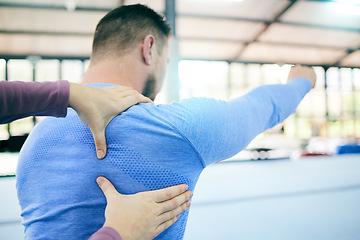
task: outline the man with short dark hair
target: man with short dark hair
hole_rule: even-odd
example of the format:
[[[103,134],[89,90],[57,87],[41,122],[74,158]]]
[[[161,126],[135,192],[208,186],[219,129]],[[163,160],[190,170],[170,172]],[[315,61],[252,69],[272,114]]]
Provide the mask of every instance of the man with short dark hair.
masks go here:
[[[101,19],[96,28],[94,36],[90,68],[102,64],[109,64],[109,61],[117,61],[113,64],[121,63],[118,66],[120,71],[126,72],[132,75],[125,78],[126,84],[132,87],[144,95],[154,100],[157,93],[161,88],[164,77],[166,65],[168,58],[168,42],[170,35],[170,27],[161,16],[152,10],[142,5],[130,5],[115,9],[108,13],[105,17]],[[141,41],[143,45],[142,54],[142,59],[135,59],[131,58],[133,52],[137,50],[137,46]],[[143,60],[145,64],[142,68],[132,72],[132,69],[138,67],[135,61]],[[110,83],[109,79],[103,77],[98,81],[103,82]],[[118,80],[112,83],[118,84]],[[87,83],[86,78],[83,83]],[[118,76],[110,76],[113,78]]]
[[[259,87],[242,97],[229,101],[221,101],[205,98],[193,98],[167,105],[141,104],[132,107],[115,118],[109,123],[106,133],[108,152],[103,161],[97,161],[94,152],[94,144],[90,132],[72,111],[65,119],[46,119],[40,122],[31,133],[21,152],[17,175],[18,179],[17,186],[26,237],[30,239],[86,239],[104,224],[105,199],[94,181],[99,176],[105,176],[111,181],[120,193],[127,194],[157,189],[185,183],[192,192],[200,174],[206,166],[230,157],[242,150],[255,136],[282,121],[291,114],[304,96],[315,85],[315,74],[311,68],[296,66],[290,71],[288,83],[284,85],[271,85]],[[110,12],[100,22],[95,33],[94,47],[89,68],[84,77],[83,82],[97,87],[103,87],[118,84],[131,87],[149,97],[154,98],[160,89],[165,72],[167,60],[169,30],[162,18],[149,8],[141,5],[122,6]],[[188,213],[184,212],[173,226],[164,231],[155,239],[183,239]]]

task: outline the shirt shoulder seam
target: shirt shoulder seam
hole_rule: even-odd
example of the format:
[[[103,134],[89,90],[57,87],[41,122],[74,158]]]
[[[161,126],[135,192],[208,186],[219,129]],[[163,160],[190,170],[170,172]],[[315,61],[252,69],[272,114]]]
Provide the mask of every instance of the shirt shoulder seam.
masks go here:
[[[157,115],[157,117],[161,119],[161,120],[167,124],[172,128],[179,134],[183,137],[182,138],[186,140],[191,147],[195,152],[200,160],[203,167],[204,169],[206,166],[202,157],[198,150],[195,147],[191,141],[186,137],[184,133],[180,130],[173,124],[169,121],[162,117]],[[152,114],[147,108],[142,108],[145,110],[149,113]]]

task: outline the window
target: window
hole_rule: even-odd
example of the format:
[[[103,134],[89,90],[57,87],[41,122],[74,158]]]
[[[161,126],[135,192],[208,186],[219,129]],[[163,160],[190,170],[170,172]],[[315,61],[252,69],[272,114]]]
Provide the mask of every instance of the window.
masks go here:
[[[218,99],[228,99],[228,75],[229,67],[228,63],[224,62],[216,61],[180,61],[179,67],[180,89],[180,99],[183,99],[193,97],[210,97]]]
[[[0,59],[0,81],[5,80],[5,73],[6,61],[4,59]]]
[[[66,80],[70,82],[76,83],[80,83],[82,80],[82,79],[84,72],[84,65],[82,61],[78,60],[63,60],[61,63],[62,66],[61,67],[62,70],[61,75],[61,79]]]
[[[232,63],[231,62],[229,72],[230,70],[230,99],[232,99],[241,96],[245,94],[247,90],[246,65],[241,63]]]
[[[26,59],[11,59],[7,61],[7,67],[5,59],[0,59],[0,80],[5,80],[6,66],[8,73],[8,81],[20,81],[31,82],[35,81],[39,82],[50,81],[56,81],[60,79],[64,79],[73,82],[80,83],[83,76],[84,69],[88,67],[90,61],[74,60],[46,59],[42,59],[39,57],[31,57]],[[4,140],[8,139],[10,135],[15,136],[23,135],[29,133],[35,124],[43,118],[41,117],[30,117],[22,119],[13,122],[8,125],[6,124],[0,126],[0,140]]]
[[[283,125],[284,135],[303,138],[309,138],[313,136],[332,137],[360,137],[360,69],[340,68],[330,68],[326,71],[321,67],[315,67],[317,78],[317,83],[315,87],[304,99],[299,106],[295,114],[288,118]],[[182,60],[179,64],[180,99],[195,97],[208,97],[227,100],[244,95],[253,88],[265,84],[272,84],[285,83],[291,66],[287,65],[265,64],[232,63],[221,61],[206,61]],[[5,59],[0,59],[0,80],[5,80],[5,73],[7,68],[9,81],[53,81],[64,79],[72,82],[81,83],[84,71],[89,67],[89,60],[80,59],[76,60],[44,59],[38,58],[34,59],[11,59],[6,63]],[[31,117],[10,123],[10,135],[22,135],[30,132],[34,124],[34,119]],[[0,125],[0,139],[5,139],[9,137],[7,125]],[[163,90],[157,100],[166,103]]]
[[[353,138],[359,135],[359,119],[357,111],[359,102],[358,98],[359,92],[356,85],[360,78],[357,73],[360,69],[334,68],[330,68],[327,72],[327,85],[328,117],[328,137],[339,137]]]
[[[31,82],[34,80],[33,77],[33,65],[29,60],[23,59],[25,60],[9,60],[8,63],[8,80],[11,81],[20,81]],[[25,134],[30,132],[34,125],[33,118],[34,117],[30,117],[15,121],[11,123],[10,124],[10,134],[14,136],[24,135]]]
[[[8,125],[7,124],[4,124],[0,125],[0,140],[5,140],[9,138],[8,127]]]
[[[27,60],[9,60],[8,63],[8,75],[9,81],[22,81],[29,82],[33,81],[33,67],[31,63]]]
[[[59,60],[40,60],[36,65],[36,78],[35,76],[36,81],[42,82],[47,81],[55,81],[59,80],[60,62]]]
[[[338,68],[331,68],[326,71],[321,67],[314,67],[317,77],[317,83],[313,90],[303,99],[294,115],[290,116],[284,123],[284,134],[290,136],[304,138],[309,138],[314,136],[331,137],[355,137],[360,135],[360,69]],[[230,99],[241,96],[245,94],[252,89],[263,84],[277,84],[286,82],[291,65],[261,64],[231,63],[216,61],[181,61],[179,66],[180,84],[181,85],[180,92],[181,99],[192,97],[213,97],[219,99]]]
[[[316,67],[315,70],[317,77],[317,81],[316,85],[312,91],[308,93],[299,105],[295,114],[292,124],[296,124],[293,127],[294,131],[292,132],[291,136],[297,136],[303,138],[309,138],[313,136],[318,136],[326,134],[327,129],[326,122],[327,122],[326,115],[326,100],[324,70],[325,69]],[[290,127],[287,124],[286,127]]]

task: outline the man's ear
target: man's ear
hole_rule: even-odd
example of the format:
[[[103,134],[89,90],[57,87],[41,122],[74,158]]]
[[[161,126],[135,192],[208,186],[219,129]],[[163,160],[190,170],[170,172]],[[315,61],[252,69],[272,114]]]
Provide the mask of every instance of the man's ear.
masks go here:
[[[152,62],[152,56],[153,58],[152,52],[154,48],[155,39],[153,35],[147,35],[144,40],[144,43],[142,51],[144,61],[146,65],[150,65]]]

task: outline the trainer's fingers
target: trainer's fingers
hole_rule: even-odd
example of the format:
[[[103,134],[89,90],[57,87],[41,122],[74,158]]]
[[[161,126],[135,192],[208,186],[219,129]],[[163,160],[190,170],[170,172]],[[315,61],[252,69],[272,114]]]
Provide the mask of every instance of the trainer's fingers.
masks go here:
[[[117,100],[118,104],[117,102],[118,107],[117,111],[121,112],[124,111],[134,105],[138,103],[148,103],[149,101],[147,98],[141,95],[130,95],[125,97],[124,97]]]
[[[130,89],[124,89],[126,90],[119,88],[111,90],[113,91],[112,95],[114,95],[118,101],[120,101],[124,98],[129,96],[133,96],[137,98],[138,100],[139,101],[135,103],[141,102],[145,103],[148,102],[152,102],[152,100],[144,96],[135,90],[128,88]]]
[[[141,95],[142,97],[140,101],[138,102],[145,103],[153,103],[153,101],[149,98]]]
[[[153,197],[155,202],[160,203],[171,199],[187,191],[188,187],[186,184],[182,184],[178,185],[170,187],[163,189],[155,190],[148,193]]]
[[[100,129],[102,130],[96,130],[92,131],[93,136],[96,148],[96,152],[98,159],[103,159],[106,155],[107,151],[107,147],[105,135],[105,129]]]
[[[122,195],[121,194],[117,192],[117,191],[113,185],[109,180],[104,177],[98,177],[96,181],[104,194],[107,200],[111,197],[117,194],[120,195]]]
[[[160,203],[159,204],[161,210],[160,214],[163,213],[170,211],[171,211],[177,208],[187,201],[192,198],[193,194],[191,191],[187,191],[187,192],[181,194],[167,201]]]
[[[112,94],[118,98],[120,99],[128,96],[135,95],[139,95],[143,96],[141,94],[134,90],[132,89],[122,91],[124,90],[121,90],[118,89],[112,92]]]
[[[155,237],[168,228],[176,222],[180,216],[181,215],[178,215],[173,218],[165,222],[164,222],[158,226],[155,230],[155,234],[154,238]]]
[[[166,212],[162,213],[164,214],[159,215],[159,224],[163,223],[179,215],[190,208],[191,204],[191,202],[189,201],[187,201],[185,202],[176,208],[170,211]]]

